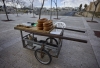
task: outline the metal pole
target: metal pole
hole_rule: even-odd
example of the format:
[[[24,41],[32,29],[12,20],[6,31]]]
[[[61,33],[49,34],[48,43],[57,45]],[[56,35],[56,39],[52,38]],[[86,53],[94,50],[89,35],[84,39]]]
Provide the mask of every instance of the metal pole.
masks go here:
[[[25,42],[23,39],[23,34],[21,30],[20,29],[21,37],[23,47],[26,47]]]

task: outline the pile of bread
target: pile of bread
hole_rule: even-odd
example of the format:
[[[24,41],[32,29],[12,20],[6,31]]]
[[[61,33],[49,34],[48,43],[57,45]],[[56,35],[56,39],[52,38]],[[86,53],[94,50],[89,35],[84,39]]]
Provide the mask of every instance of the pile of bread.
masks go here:
[[[41,19],[38,20],[37,29],[40,30],[48,31],[52,29],[53,27],[53,25],[52,20],[49,20],[45,18]]]

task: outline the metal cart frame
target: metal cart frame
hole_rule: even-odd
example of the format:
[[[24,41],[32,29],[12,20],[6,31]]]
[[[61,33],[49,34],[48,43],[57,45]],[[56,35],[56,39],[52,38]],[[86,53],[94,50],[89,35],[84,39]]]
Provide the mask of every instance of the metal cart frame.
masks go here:
[[[28,33],[31,33],[33,35],[33,38],[35,38],[34,35],[42,35],[43,36],[43,35],[45,36],[44,34],[46,34],[49,37],[51,45],[54,43],[52,41],[53,39],[57,38],[57,37],[54,38],[54,36],[58,36],[58,40],[57,41],[58,41],[58,44],[57,47],[52,46],[48,45],[46,43],[39,43],[39,42],[35,42],[34,40],[29,40],[29,39],[26,39],[27,36],[30,34],[23,36],[23,31],[22,30],[20,30],[20,33],[21,33],[21,39],[22,39],[22,43],[24,48],[25,48],[27,45],[25,44],[25,41],[33,42],[33,44],[37,44],[37,45],[41,46],[42,49],[44,46],[41,46],[41,45],[45,45],[46,48],[50,48],[50,49],[57,49],[58,51],[57,55],[53,56],[53,57],[58,57],[62,46],[62,41],[63,41],[63,39],[59,38],[59,36],[63,37],[64,29],[62,29],[61,33],[60,33],[60,35],[56,35],[56,34],[49,34],[47,33],[47,34],[46,33],[32,32],[32,33],[31,32],[28,32]],[[26,30],[25,32],[27,32]],[[34,47],[33,48],[34,49]],[[52,37],[53,36],[53,37]]]
[[[25,44],[25,41],[28,41],[38,45],[41,46],[41,51],[44,50],[45,48],[49,48],[49,49],[57,49],[58,51],[56,55],[52,55],[54,57],[58,58],[62,46],[62,41],[63,41],[63,39],[66,39],[66,40],[78,41],[79,42],[87,43],[87,41],[86,40],[76,39],[75,38],[65,37],[65,36],[63,36],[64,30],[71,30],[71,29],[66,29],[66,28],[57,28],[56,26],[55,29],[61,29],[62,30],[60,35],[56,35],[56,34],[50,34],[50,33],[42,33],[42,32],[36,32],[36,31],[21,30],[16,28],[15,29],[20,30],[20,33],[21,33],[21,39],[22,39],[22,43],[24,48],[26,48],[28,46]],[[46,36],[49,37],[51,45],[52,44],[52,41],[54,38],[58,38],[59,43],[58,43],[57,47],[51,46],[46,44],[46,42],[43,43],[40,43],[32,40],[27,39],[27,37],[29,35],[23,36],[23,31],[30,33],[30,34],[33,34],[33,38],[35,38],[34,35]],[[77,32],[83,32],[83,31],[74,30],[74,31],[77,31]],[[32,49],[34,49],[36,46],[33,46],[33,48]],[[42,56],[42,52],[41,52],[41,56]],[[47,64],[49,64],[48,62]],[[45,64],[43,63],[43,64]],[[73,31],[73,30],[72,31]],[[51,55],[50,55],[51,56]],[[51,62],[51,61],[50,61]]]

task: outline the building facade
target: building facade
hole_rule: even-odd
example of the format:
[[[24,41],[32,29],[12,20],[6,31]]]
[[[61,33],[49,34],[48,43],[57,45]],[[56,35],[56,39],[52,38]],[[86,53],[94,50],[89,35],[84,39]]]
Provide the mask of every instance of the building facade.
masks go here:
[[[89,4],[86,9],[88,11],[94,11],[95,9],[95,7],[94,2],[90,2],[90,6]],[[96,12],[100,12],[100,2],[97,7]],[[96,1],[95,0],[95,2],[96,2]]]

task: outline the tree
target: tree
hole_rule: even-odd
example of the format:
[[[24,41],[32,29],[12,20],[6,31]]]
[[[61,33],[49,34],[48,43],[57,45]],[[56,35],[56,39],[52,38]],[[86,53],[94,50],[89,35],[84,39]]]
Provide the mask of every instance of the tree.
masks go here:
[[[87,4],[84,5],[84,10],[86,10],[87,6]]]
[[[33,10],[34,7],[33,6],[34,0],[31,1],[32,0],[28,0],[30,1],[32,10],[33,14],[33,19],[35,17],[34,14],[34,8]]]
[[[39,16],[39,20],[41,17],[41,11],[43,8],[45,0],[43,0],[42,5],[40,9]]]
[[[82,4],[80,4],[79,9],[80,12],[82,8]]]
[[[18,15],[18,11],[17,6],[20,5],[21,9],[24,7],[26,2],[22,0],[6,0],[6,3],[7,1],[10,5],[16,9],[17,17]],[[9,3],[9,2],[10,2],[11,3]]]
[[[17,6],[20,5],[21,10],[23,6],[24,8],[25,1],[21,0],[8,0],[6,1],[11,2],[11,6],[12,5],[15,10],[16,8],[16,13],[18,17],[18,10]]]
[[[12,1],[14,8],[15,6],[17,16],[20,16],[18,14],[18,10],[17,6],[20,5],[21,1],[22,0],[11,0],[11,3]]]
[[[1,0],[3,1],[4,8],[6,15],[8,22],[9,20],[8,14],[6,9],[5,0]]]
[[[51,10],[50,18],[51,21],[52,18],[52,12]],[[52,10],[52,0],[51,1],[51,8]],[[48,14],[49,16],[49,12],[48,10]]]
[[[23,7],[25,7],[25,3],[27,2],[21,1],[20,3],[21,9],[23,12]]]
[[[15,7],[16,5],[16,11],[18,17],[18,10],[17,6],[19,5],[20,1],[21,0],[16,0],[16,2],[15,0],[16,4]]]
[[[93,1],[95,7],[95,11],[94,9],[93,15],[91,21],[93,21],[94,16],[98,5],[100,2],[100,0],[98,0],[94,2],[94,0]]]
[[[57,0],[53,0],[54,3],[56,7],[57,17],[58,20],[58,9],[57,4]]]

